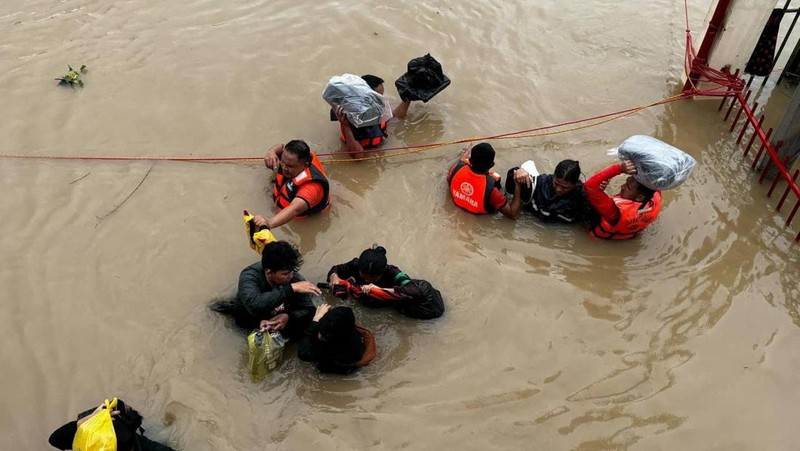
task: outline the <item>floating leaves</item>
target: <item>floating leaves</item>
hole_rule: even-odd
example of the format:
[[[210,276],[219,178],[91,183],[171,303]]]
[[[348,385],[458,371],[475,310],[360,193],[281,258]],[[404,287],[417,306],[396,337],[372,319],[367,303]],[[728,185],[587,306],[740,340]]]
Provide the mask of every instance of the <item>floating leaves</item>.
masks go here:
[[[82,65],[78,70],[73,69],[72,67],[68,65],[69,70],[65,75],[60,78],[54,79],[60,81],[59,85],[68,85],[72,87],[78,86],[83,87],[84,83],[81,79],[81,75],[87,72],[86,66]]]

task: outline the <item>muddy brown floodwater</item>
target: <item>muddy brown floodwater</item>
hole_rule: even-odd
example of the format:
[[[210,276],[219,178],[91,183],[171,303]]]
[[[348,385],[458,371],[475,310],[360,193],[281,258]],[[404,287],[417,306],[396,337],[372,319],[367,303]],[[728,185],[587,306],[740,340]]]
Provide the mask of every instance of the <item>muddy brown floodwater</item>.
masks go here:
[[[264,384],[252,385],[243,370],[244,336],[206,308],[211,300],[233,294],[239,270],[257,259],[243,239],[240,210],[271,213],[267,173],[261,164],[0,160],[0,320],[3,382],[0,391],[0,449],[47,450],[47,434],[78,412],[116,394],[142,411],[148,435],[184,450],[327,449],[770,449],[796,449],[798,441],[800,338],[797,283],[799,251],[755,179],[744,167],[712,101],[679,101],[595,127],[532,138],[494,141],[499,172],[532,157],[545,172],[563,158],[577,158],[588,175],[612,162],[604,152],[632,134],[649,134],[683,148],[699,161],[689,182],[665,194],[662,217],[638,239],[616,243],[592,241],[581,228],[467,215],[450,203],[443,177],[460,148],[456,146],[364,163],[329,163],[333,207],[328,215],[284,226],[275,233],[298,244],[306,259],[302,274],[320,282],[331,265],[353,257],[375,242],[387,247],[390,261],[415,277],[431,280],[445,295],[448,311],[439,321],[417,322],[387,311],[357,310],[358,319],[378,335],[379,358],[365,370],[348,377],[318,375],[312,366],[289,357]],[[458,2],[189,1],[7,0],[0,4],[0,154],[144,156],[261,156],[269,145],[300,137],[321,153],[341,149],[320,93],[330,75],[374,73],[387,79],[387,94],[397,103],[393,82],[410,58],[432,52],[454,83],[428,104],[414,103],[406,121],[390,125],[389,146],[418,144],[525,129],[647,104],[679,92],[683,55],[683,2],[678,0],[589,2],[470,0]],[[88,65],[84,89],[59,88],[54,81],[68,66]],[[690,2],[691,25],[698,35],[710,3]]]

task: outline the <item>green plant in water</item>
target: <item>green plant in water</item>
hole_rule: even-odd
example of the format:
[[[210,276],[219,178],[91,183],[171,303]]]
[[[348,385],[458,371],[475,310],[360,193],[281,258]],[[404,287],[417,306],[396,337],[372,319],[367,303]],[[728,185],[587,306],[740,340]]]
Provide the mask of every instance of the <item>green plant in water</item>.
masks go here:
[[[59,85],[69,85],[73,87],[76,85],[83,87],[85,85],[81,79],[81,75],[87,72],[85,65],[82,65],[79,70],[74,70],[69,64],[68,67],[69,71],[63,77],[54,79],[60,81]]]

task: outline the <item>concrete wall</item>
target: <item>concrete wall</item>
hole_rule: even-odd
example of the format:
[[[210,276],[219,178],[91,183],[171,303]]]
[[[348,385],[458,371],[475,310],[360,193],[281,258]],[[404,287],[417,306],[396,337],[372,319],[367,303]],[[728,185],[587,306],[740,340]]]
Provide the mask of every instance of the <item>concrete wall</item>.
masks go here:
[[[729,64],[733,70],[738,68],[743,70],[772,11],[776,6],[776,0],[732,0],[722,30],[718,32],[716,42],[710,53],[709,60],[710,67],[720,68]],[[708,22],[719,1],[715,1],[710,10],[703,27],[707,27]],[[698,37],[700,38],[705,35],[705,31]]]
[[[743,72],[745,66],[772,11],[776,6],[777,0],[731,0],[727,15],[717,35],[716,41],[710,52],[708,63],[711,68],[720,69],[726,66],[730,66],[732,71],[739,69]],[[709,22],[720,1],[714,0],[710,6],[701,31],[693,30],[694,47],[696,52],[700,47],[707,32]],[[700,89],[710,87],[701,83]]]

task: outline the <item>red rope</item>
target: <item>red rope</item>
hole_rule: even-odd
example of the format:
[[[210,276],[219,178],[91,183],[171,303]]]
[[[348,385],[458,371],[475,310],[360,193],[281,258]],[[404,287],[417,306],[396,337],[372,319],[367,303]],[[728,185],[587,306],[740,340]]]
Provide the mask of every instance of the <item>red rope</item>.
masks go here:
[[[144,156],[140,157],[134,156],[94,156],[90,155],[70,156],[36,155],[0,155],[0,159],[56,160],[101,161],[163,161],[205,163],[262,161],[263,157],[198,157]],[[643,108],[639,106],[625,109],[610,113],[601,114],[579,119],[522,130],[479,137],[465,138],[447,142],[442,142],[374,149],[365,149],[364,153],[382,152],[397,152],[415,149],[422,149],[430,147],[440,147],[445,145],[460,144],[479,141],[512,137],[518,135],[562,127],[611,117],[633,112]],[[679,96],[652,103],[651,106],[658,105],[686,98],[691,94]],[[341,152],[329,152],[316,154],[320,157],[341,155]]]
[[[716,70],[700,63],[696,58],[693,47],[691,32],[689,25],[688,0],[684,0],[686,30],[685,68],[687,75],[694,69],[700,76],[699,81],[711,83],[718,87],[701,90],[690,80],[692,88],[679,97],[666,99],[662,102],[654,102],[651,106],[682,99],[696,95],[715,96],[730,94],[730,91],[741,92],[744,86],[744,81],[739,79],[728,72]],[[513,136],[567,126],[606,118],[633,112],[643,107],[633,107],[610,113],[522,130],[479,137],[465,138],[452,141],[371,149],[365,149],[364,153],[388,153],[453,145],[492,139],[508,138]],[[0,159],[78,160],[109,161],[162,161],[206,163],[260,161],[263,157],[171,157],[145,156],[141,157],[129,156],[62,156],[40,155],[0,155]],[[341,156],[341,152],[317,153],[319,157]]]

